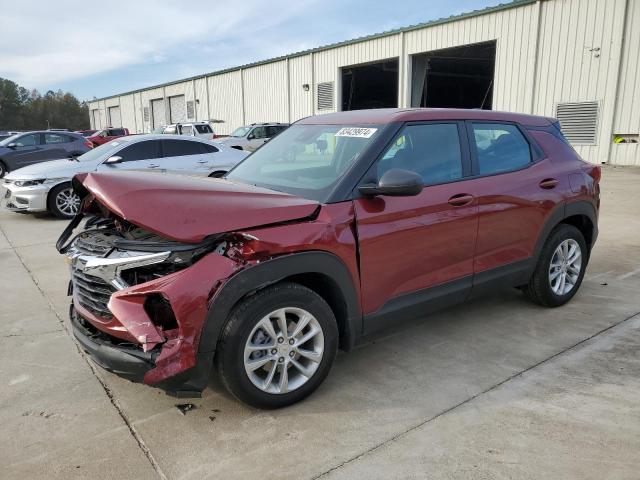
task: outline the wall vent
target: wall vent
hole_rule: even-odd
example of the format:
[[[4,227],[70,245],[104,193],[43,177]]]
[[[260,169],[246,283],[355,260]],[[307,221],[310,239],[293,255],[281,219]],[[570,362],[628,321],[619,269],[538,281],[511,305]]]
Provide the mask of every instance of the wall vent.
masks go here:
[[[334,107],[334,82],[327,82],[323,83],[319,83],[317,87],[317,110],[332,110]]]
[[[144,107],[143,110],[143,118],[144,122],[148,122],[149,120],[150,115],[149,114],[149,107]]]
[[[556,107],[556,117],[560,122],[562,132],[570,143],[574,145],[597,145],[597,133],[599,109],[598,102],[592,101],[590,102],[572,102],[558,103]]]

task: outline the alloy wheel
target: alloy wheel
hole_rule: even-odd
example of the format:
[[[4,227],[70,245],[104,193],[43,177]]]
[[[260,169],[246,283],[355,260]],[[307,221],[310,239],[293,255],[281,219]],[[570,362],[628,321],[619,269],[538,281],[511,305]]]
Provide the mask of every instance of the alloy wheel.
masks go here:
[[[575,286],[578,281],[580,275],[582,264],[582,252],[579,243],[573,239],[566,239],[558,245],[553,254],[549,269],[549,281],[553,293],[560,296],[568,294]]]
[[[286,307],[274,311],[262,318],[255,326],[249,336],[244,349],[244,368],[252,384],[264,392],[274,394],[284,394],[298,389],[314,375],[320,364],[324,353],[324,334],[318,320],[309,312],[300,308]]]
[[[56,196],[55,201],[56,207],[59,211],[68,216],[73,216],[77,214],[80,204],[80,199],[78,195],[76,195],[71,187],[69,187],[60,191]]]

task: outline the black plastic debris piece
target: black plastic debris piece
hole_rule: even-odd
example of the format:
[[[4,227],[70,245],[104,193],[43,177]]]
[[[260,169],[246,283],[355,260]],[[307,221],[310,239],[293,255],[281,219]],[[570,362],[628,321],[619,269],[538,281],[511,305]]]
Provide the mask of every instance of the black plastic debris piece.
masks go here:
[[[186,415],[187,412],[196,408],[195,404],[187,403],[185,404],[179,404],[175,405],[182,415]]]

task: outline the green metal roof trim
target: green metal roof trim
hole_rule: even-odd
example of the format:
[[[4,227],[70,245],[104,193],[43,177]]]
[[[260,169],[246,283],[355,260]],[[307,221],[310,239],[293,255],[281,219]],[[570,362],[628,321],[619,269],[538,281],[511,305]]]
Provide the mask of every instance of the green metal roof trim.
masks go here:
[[[413,25],[343,41],[297,52],[290,54],[263,60],[238,66],[207,73],[178,80],[142,88],[122,93],[96,99],[88,100],[88,102],[96,102],[154,89],[227,73],[257,66],[263,65],[327,50],[371,40],[399,34],[403,32],[408,32],[424,28],[453,22],[522,6],[536,3],[539,0],[513,0],[512,2],[504,3],[489,7]]]

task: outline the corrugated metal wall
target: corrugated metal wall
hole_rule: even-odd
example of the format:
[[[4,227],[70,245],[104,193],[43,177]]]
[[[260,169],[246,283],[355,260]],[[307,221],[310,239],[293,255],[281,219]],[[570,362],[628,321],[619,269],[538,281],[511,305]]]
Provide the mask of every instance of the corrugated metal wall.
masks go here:
[[[625,41],[622,54],[622,62],[620,66],[620,74],[618,86],[617,103],[613,124],[613,134],[640,134],[640,4],[640,0],[629,0],[625,28]],[[623,165],[640,165],[640,143],[612,144],[610,158],[612,163]]]
[[[113,104],[121,104],[123,125],[136,132],[150,131],[150,122],[143,122],[142,110],[153,99],[181,95],[195,103],[196,120],[224,120],[214,126],[217,133],[227,134],[242,124],[269,121],[291,122],[317,112],[316,88],[319,83],[334,82],[334,109],[340,109],[340,68],[393,58],[399,58],[399,79],[398,106],[408,106],[410,96],[411,56],[435,50],[493,40],[497,41],[493,104],[494,109],[554,116],[557,102],[598,101],[600,106],[597,145],[575,147],[586,160],[597,163],[605,162],[640,165],[638,145],[612,145],[612,133],[637,134],[640,130],[640,88],[638,84],[640,41],[640,0],[544,0],[394,34],[351,43],[288,58],[155,88],[140,92],[90,103],[90,109],[98,108],[103,126],[106,118],[105,108]]]
[[[576,150],[587,160],[594,163],[606,162],[612,142],[612,125],[616,99],[616,91],[622,41],[626,0],[556,0],[543,2],[541,6],[541,24],[538,68],[535,83],[534,113],[554,117],[556,103],[567,102],[598,101],[599,105],[598,138],[597,146],[576,146]],[[638,0],[628,0],[636,4]]]

